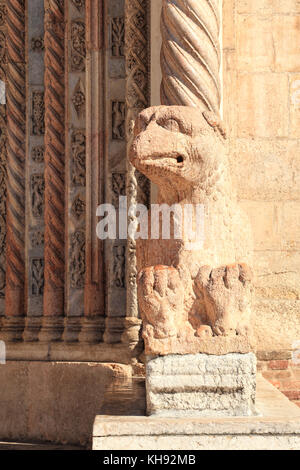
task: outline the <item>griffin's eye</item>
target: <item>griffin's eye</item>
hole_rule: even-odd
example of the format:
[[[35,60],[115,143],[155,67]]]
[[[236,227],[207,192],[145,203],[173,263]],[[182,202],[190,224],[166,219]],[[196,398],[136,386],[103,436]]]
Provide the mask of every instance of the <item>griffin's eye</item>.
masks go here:
[[[184,158],[182,156],[178,156],[177,159],[177,163],[183,163],[184,162]]]
[[[178,122],[174,119],[169,119],[160,124],[162,127],[172,132],[180,132],[180,127]]]

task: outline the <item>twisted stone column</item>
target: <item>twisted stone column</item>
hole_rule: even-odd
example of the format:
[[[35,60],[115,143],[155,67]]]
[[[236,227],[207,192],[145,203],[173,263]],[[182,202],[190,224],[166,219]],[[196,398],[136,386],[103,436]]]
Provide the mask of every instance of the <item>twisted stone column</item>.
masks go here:
[[[45,0],[45,34],[44,38],[45,56],[45,252],[44,256],[45,260],[44,316],[42,328],[39,336],[40,340],[59,340],[63,331],[64,301],[64,271],[65,267],[64,246],[65,225],[64,220],[64,184],[65,162],[65,143],[64,64],[64,0]]]
[[[7,183],[7,173],[6,169],[7,161],[6,128],[6,106],[5,101],[1,98],[0,105],[0,321],[5,313],[5,293],[6,275],[5,271],[6,261],[6,197],[7,193],[6,189]],[[6,22],[6,2],[4,3],[0,3],[0,71],[1,89],[1,94],[4,92],[3,87],[6,82],[6,50],[5,46],[7,33]]]
[[[24,247],[25,231],[25,150],[26,132],[25,128],[26,122],[26,83],[25,60],[25,0],[7,0],[7,55],[8,59],[7,70],[7,248],[5,317],[2,331],[7,340],[17,340],[21,338],[24,320],[25,251]]]
[[[6,108],[5,104],[0,104],[0,318],[4,316],[4,308],[5,290],[6,278],[5,274],[6,256],[6,216],[7,174],[6,164],[7,160],[6,143]]]
[[[167,105],[180,105],[200,107],[218,113],[220,108],[221,94],[221,89],[219,73],[220,65],[220,50],[219,41],[220,29],[219,0],[163,0],[161,22],[162,43],[161,60],[162,75],[161,96],[161,103]]]
[[[138,114],[149,105],[149,82],[148,78],[149,72],[148,27],[148,0],[126,0],[125,5],[125,45],[126,67],[126,103],[127,107],[126,128],[127,148],[130,148],[132,141],[134,122]],[[138,317],[137,292],[136,277],[137,273],[136,260],[136,242],[134,238],[128,238],[127,253],[127,308],[125,324],[125,332],[122,338],[124,342],[135,344],[138,340],[140,321]],[[136,171],[127,158],[127,199],[128,207],[137,204],[139,197],[145,202],[148,197],[147,190],[148,182],[145,182],[145,177]],[[129,216],[129,223],[134,222],[134,217]]]

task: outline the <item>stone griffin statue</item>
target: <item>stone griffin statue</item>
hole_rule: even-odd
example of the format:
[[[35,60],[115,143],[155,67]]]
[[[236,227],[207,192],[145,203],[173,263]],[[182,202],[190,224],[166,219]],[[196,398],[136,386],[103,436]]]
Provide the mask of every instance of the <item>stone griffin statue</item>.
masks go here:
[[[159,106],[145,109],[136,120],[133,142],[130,153],[131,163],[158,186],[157,203],[171,206],[176,203],[183,207],[187,204],[202,204],[204,209],[204,244],[199,250],[191,250],[189,241],[184,234],[181,239],[137,240],[138,278],[138,300],[144,327],[143,334],[147,354],[198,353],[203,342],[218,343],[217,337],[225,337],[224,341],[240,341],[247,336],[250,323],[252,284],[251,264],[252,242],[249,222],[238,206],[229,173],[229,164],[225,132],[219,119],[211,112],[185,106]]]

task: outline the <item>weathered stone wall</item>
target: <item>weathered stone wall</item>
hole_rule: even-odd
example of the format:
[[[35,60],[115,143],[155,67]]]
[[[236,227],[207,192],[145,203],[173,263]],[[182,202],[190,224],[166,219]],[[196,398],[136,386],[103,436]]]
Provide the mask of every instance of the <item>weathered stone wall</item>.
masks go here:
[[[299,89],[300,67],[298,46],[300,38],[300,6],[297,0],[230,0],[223,2],[223,32],[224,66],[223,75],[224,97],[224,116],[232,143],[232,171],[237,184],[240,203],[249,216],[253,227],[255,244],[256,298],[254,321],[255,336],[253,343],[258,351],[276,351],[297,348],[295,341],[300,339],[300,214],[300,146],[300,109],[297,88]]]

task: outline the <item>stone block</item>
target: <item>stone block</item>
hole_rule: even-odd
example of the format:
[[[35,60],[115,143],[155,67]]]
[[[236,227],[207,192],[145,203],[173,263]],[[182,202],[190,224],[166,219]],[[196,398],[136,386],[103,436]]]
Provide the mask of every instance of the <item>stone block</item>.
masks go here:
[[[268,361],[275,360],[290,360],[292,357],[292,352],[288,350],[282,350],[268,351],[260,350],[262,351],[257,351],[256,354],[258,361],[263,361],[260,363],[265,364],[266,368],[267,367]]]
[[[237,12],[240,13],[254,13],[269,14],[272,12],[272,8],[274,3],[274,0],[237,0]]]
[[[289,365],[289,361],[287,360],[271,360],[268,365],[268,368],[274,370],[283,370],[287,369]]]
[[[283,392],[284,394],[284,391],[296,391],[300,392],[300,380],[282,380],[280,381],[281,389]]]
[[[297,201],[286,201],[280,205],[279,219],[280,227],[281,248],[284,250],[300,251],[300,219],[299,215],[300,207],[300,200]]]
[[[285,13],[289,14],[294,13],[299,13],[300,11],[300,4],[298,0],[271,0],[273,4],[273,12],[276,13]]]
[[[293,304],[300,299],[299,272],[300,255],[299,251],[282,251],[277,249],[276,251],[268,250],[254,252],[254,263],[256,270],[255,290],[257,298],[263,298],[281,301],[285,299]],[[285,309],[281,304],[280,308],[287,312],[290,308],[287,304]],[[278,311],[276,318],[281,316]]]
[[[237,186],[239,199],[258,200],[272,200],[276,201],[283,200],[300,199],[300,155],[298,142],[294,140],[269,140],[238,139],[235,143],[235,150],[232,155],[231,170]]]
[[[254,242],[254,250],[271,249],[276,249],[280,243],[280,240],[278,232],[278,217],[277,215],[278,211],[277,206],[274,202],[262,201],[239,201],[242,208],[248,216],[252,225]]]
[[[242,335],[235,335],[233,336],[222,336],[204,337],[200,338],[195,336],[187,339],[186,342],[182,341],[176,337],[166,338],[153,338],[149,346],[146,342],[145,349],[146,354],[154,356],[155,355],[182,354],[195,354],[200,353],[219,356],[225,355],[231,353],[238,353],[245,354],[250,352],[250,348],[249,337]]]
[[[229,0],[223,3],[223,13],[222,11],[223,19],[223,49],[233,49],[235,46],[235,35],[232,33],[235,29],[235,21],[236,17],[234,13],[235,4],[235,0]]]
[[[290,77],[290,137],[296,139],[300,138],[300,74],[292,74]]]
[[[272,13],[288,13],[288,14],[300,12],[300,5],[298,0],[237,0],[237,13],[258,13],[262,15],[269,15]]]
[[[7,361],[5,365],[0,365],[0,440],[7,440],[17,442],[44,441],[64,444],[66,443],[85,446],[90,442],[92,425],[95,415],[101,412],[107,400],[106,394],[112,387],[115,391],[114,400],[110,397],[109,406],[106,410],[112,411],[124,397],[118,394],[120,387],[124,387],[123,382],[127,380],[127,389],[130,390],[131,378],[131,367],[120,364],[105,363],[107,364],[80,362],[69,363],[65,362],[23,361]]]
[[[29,365],[28,399],[30,412],[28,418],[28,426],[31,437],[36,440],[53,442],[78,443],[85,444],[95,413],[100,412],[106,390],[113,380],[114,374],[113,365],[107,365],[87,363],[46,363],[40,364],[35,362]],[[124,366],[123,374],[128,369]]]
[[[27,401],[28,391],[28,363],[14,362],[0,365],[0,439],[13,440],[17,438],[20,441],[24,440],[27,436],[27,427],[28,405]]]
[[[237,22],[237,70],[250,71],[250,72],[271,70],[274,62],[272,30],[272,17],[262,17],[254,15],[248,16],[239,15]]]
[[[299,15],[275,15],[273,18],[273,24],[272,29],[274,45],[275,59],[275,70],[278,72],[300,72],[299,55],[300,27],[300,19]]]
[[[288,99],[289,87],[288,76],[283,74],[261,73],[243,73],[239,72],[237,86],[238,91],[237,102],[239,103],[238,110],[238,137],[262,137],[266,138],[275,137],[286,137],[288,134],[288,123],[289,119],[288,106]]]
[[[229,354],[221,356],[215,356],[203,354],[185,355],[171,355],[163,357],[147,358],[146,372],[147,415],[176,417],[181,416],[248,416],[254,413],[256,374],[256,359],[254,353],[247,354]]]
[[[300,390],[283,390],[282,393],[290,400],[300,400]]]
[[[236,131],[236,117],[237,111],[235,103],[236,103],[237,88],[236,84],[237,80],[236,65],[236,50],[224,50],[223,55],[223,118],[227,128],[228,134],[231,138],[234,138]]]
[[[251,342],[254,350],[261,349],[272,351],[279,349],[292,349],[293,342],[300,338],[300,300],[286,300],[267,298],[256,298],[253,307],[252,323],[253,335]]]
[[[285,379],[291,379],[292,375],[292,374],[291,370],[263,370],[262,372],[262,376],[269,381],[274,380],[280,382]]]

